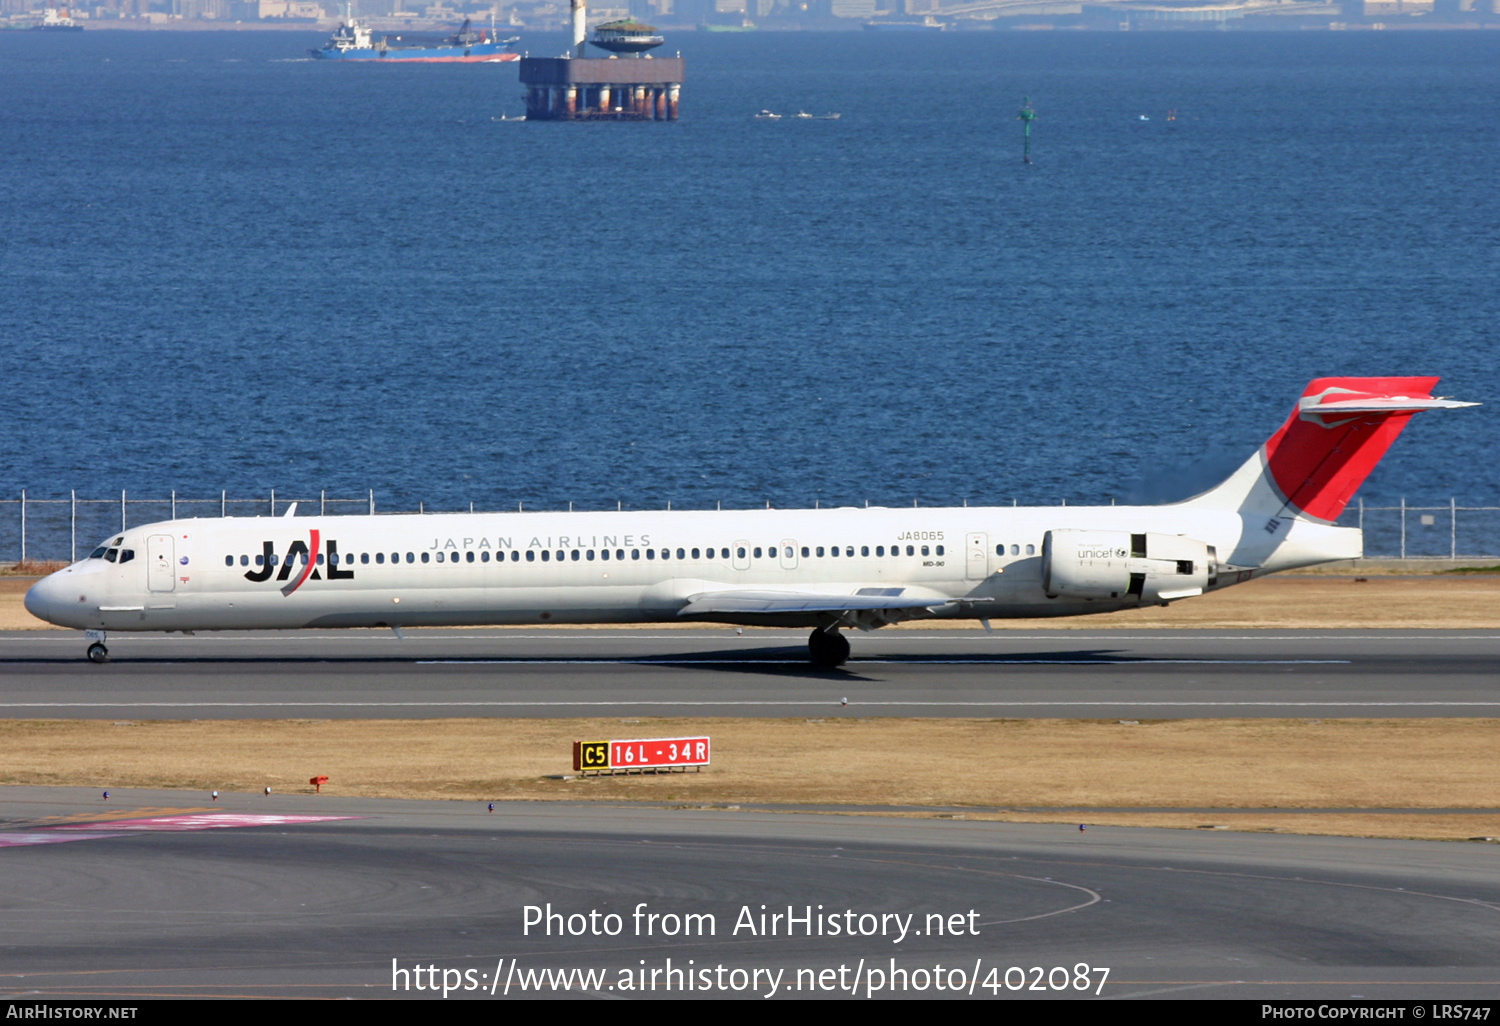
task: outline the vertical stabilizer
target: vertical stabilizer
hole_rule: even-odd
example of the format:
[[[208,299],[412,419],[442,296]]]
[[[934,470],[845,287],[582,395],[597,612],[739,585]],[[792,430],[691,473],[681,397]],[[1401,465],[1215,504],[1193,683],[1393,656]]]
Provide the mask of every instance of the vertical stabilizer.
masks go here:
[[[1284,518],[1293,518],[1327,524],[1336,520],[1360,486],[1405,427],[1413,413],[1435,409],[1449,409],[1479,405],[1432,397],[1438,377],[1329,377],[1311,381],[1282,427],[1227,481],[1181,505]]]

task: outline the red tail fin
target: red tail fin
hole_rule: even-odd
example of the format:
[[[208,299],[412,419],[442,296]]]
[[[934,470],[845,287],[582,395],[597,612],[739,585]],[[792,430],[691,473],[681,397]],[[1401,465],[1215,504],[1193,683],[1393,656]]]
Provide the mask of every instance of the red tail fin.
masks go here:
[[[1423,410],[1474,405],[1432,398],[1431,391],[1438,377],[1398,377],[1376,378],[1329,377],[1312,380],[1288,420],[1264,445],[1268,475],[1289,506],[1308,516],[1330,522],[1338,517],[1359,487],[1404,428],[1413,413]]]

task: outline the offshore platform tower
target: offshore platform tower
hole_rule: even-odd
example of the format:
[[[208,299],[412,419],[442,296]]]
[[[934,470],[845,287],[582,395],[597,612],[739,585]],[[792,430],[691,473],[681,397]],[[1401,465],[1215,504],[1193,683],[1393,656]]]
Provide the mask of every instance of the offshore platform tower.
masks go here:
[[[570,55],[554,58],[522,58],[519,78],[526,91],[526,116],[528,120],[577,120],[676,121],[684,64],[683,58],[656,58],[647,52],[664,42],[653,27],[629,19],[597,26],[592,45],[612,52],[608,58],[586,58],[586,0],[571,0],[573,43]]]

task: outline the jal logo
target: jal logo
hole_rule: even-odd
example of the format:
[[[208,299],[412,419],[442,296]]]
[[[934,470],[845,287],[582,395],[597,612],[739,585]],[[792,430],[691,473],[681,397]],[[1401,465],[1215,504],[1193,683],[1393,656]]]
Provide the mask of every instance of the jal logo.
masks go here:
[[[306,580],[324,580],[318,564],[322,555],[320,530],[311,529],[308,541],[294,540],[288,547],[284,561],[277,558],[272,541],[264,541],[260,568],[244,575],[246,579],[255,582],[266,582],[274,573],[277,582],[284,582],[281,592],[285,596],[289,596],[300,588]],[[340,569],[336,540],[328,539],[326,543],[327,564],[324,568],[327,580],[352,580],[355,575],[353,570]],[[293,575],[294,568],[298,571],[294,580]]]

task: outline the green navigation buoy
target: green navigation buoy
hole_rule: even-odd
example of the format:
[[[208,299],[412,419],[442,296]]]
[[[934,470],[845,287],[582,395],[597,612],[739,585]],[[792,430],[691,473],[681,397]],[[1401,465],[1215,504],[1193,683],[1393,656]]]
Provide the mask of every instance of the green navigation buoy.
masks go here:
[[[1023,106],[1018,115],[1018,119],[1024,122],[1024,143],[1023,162],[1028,165],[1032,163],[1030,155],[1030,134],[1032,123],[1038,116],[1030,104],[1029,97],[1024,97]]]

